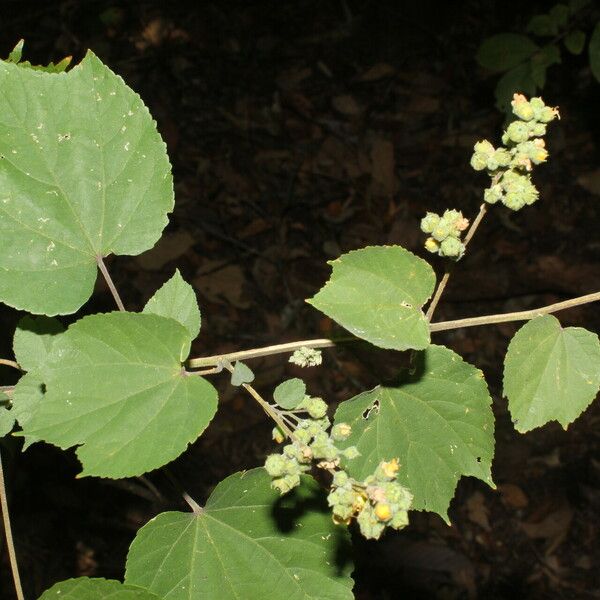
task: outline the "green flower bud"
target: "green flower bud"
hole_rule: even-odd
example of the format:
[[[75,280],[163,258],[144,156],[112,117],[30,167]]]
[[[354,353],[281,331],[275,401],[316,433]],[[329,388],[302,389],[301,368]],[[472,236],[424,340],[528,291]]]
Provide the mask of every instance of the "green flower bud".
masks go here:
[[[526,123],[519,121],[514,121],[507,127],[506,133],[510,141],[517,143],[526,141],[529,137],[529,129]]]
[[[351,433],[351,428],[349,424],[344,423],[341,423],[334,425],[331,431],[331,436],[334,441],[344,441],[349,437]]]
[[[408,511],[400,510],[393,516],[391,521],[388,525],[394,529],[399,530],[407,526],[409,523]]]
[[[346,486],[345,485],[350,482],[350,478],[345,471],[336,471],[333,476],[332,485],[336,487]]]
[[[302,347],[295,351],[289,359],[290,362],[301,367],[312,367],[320,365],[322,362],[322,355],[320,350],[306,347]]]
[[[487,168],[488,156],[485,154],[479,152],[475,152],[472,156],[470,162],[471,167],[478,172]]]
[[[427,250],[432,253],[436,253],[439,249],[440,245],[436,240],[431,237],[429,237],[426,241],[424,245],[426,250]]]
[[[546,123],[550,122],[556,118],[560,118],[560,116],[557,108],[553,108],[546,106],[539,111],[538,120],[542,123]]]
[[[478,142],[474,145],[474,152],[482,154],[486,156],[486,158],[493,154],[495,150],[493,145],[487,140],[483,140]]]
[[[272,430],[272,439],[277,443],[282,443],[285,439],[285,435],[281,429],[277,426]]]
[[[341,451],[341,454],[346,458],[350,460],[351,460],[360,456],[360,452],[358,450],[355,446],[351,446]]]
[[[522,194],[514,192],[508,192],[503,199],[503,204],[512,210],[518,211],[525,206],[525,202]]]
[[[308,403],[306,408],[310,416],[315,419],[321,419],[326,415],[327,411],[327,404],[320,398],[311,398],[310,402]]]
[[[453,231],[454,227],[452,222],[448,222],[447,220],[441,219],[438,225],[431,234],[435,241],[441,242],[449,236]]]
[[[463,243],[455,237],[448,237],[441,243],[440,250],[440,255],[442,256],[454,258],[460,258],[464,253],[465,248]]]
[[[420,225],[421,229],[424,233],[430,234],[437,226],[440,220],[439,215],[431,212],[427,212],[425,217],[421,221]]]
[[[514,94],[513,99],[511,103],[513,112],[518,118],[524,121],[531,121],[534,117],[534,111],[531,105],[523,95],[519,94]]]
[[[547,131],[547,125],[533,121],[528,124],[530,133],[530,137],[541,137],[545,135]]]
[[[363,536],[368,539],[379,539],[385,528],[385,524],[379,521],[373,513],[373,509],[368,504],[360,513],[357,518],[358,525]]]
[[[506,148],[500,148],[494,152],[493,158],[499,167],[507,167],[510,163],[512,158],[511,154]]]
[[[490,204],[494,204],[503,198],[503,190],[501,185],[496,184],[484,190],[484,201]]]
[[[280,477],[284,475],[286,471],[286,463],[285,458],[278,454],[273,454],[268,456],[265,462],[265,468],[271,477]]]
[[[490,171],[494,171],[498,169],[499,165],[494,156],[493,156],[488,159],[488,160],[486,164],[487,169]]]

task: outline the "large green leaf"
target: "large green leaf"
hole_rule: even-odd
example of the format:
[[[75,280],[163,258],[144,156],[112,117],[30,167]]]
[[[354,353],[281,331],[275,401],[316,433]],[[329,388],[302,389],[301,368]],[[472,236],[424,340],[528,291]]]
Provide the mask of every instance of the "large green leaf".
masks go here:
[[[401,465],[398,480],[414,494],[413,508],[437,512],[447,521],[447,509],[461,475],[475,476],[492,486],[491,465],[494,449],[494,421],[489,393],[481,372],[446,347],[432,345],[420,355],[413,372],[404,372],[396,387],[378,387],[339,404],[334,422],[351,424],[352,433],[342,446],[356,446],[362,455],[348,462],[348,470],[354,477],[362,479],[372,473],[380,461],[397,458]]]
[[[152,247],[161,234],[173,205],[172,177],[165,146],[147,109],[139,97],[89,51],[83,61],[67,73],[47,73],[25,68],[9,62],[0,62],[0,301],[33,313],[62,314],[75,312],[91,295],[97,273],[97,259],[112,254],[138,254]]]
[[[63,448],[79,445],[77,454],[83,465],[83,474],[117,478],[137,475],[161,466],[176,457],[203,432],[216,411],[217,395],[214,387],[201,377],[187,374],[181,365],[190,348],[190,333],[177,321],[157,315],[116,312],[85,317],[74,324],[54,341],[43,375],[46,392],[21,423],[24,435],[43,440]]]
[[[595,26],[589,42],[588,50],[591,70],[596,80],[600,82],[600,21],[598,21]]]
[[[147,303],[142,311],[145,313],[156,314],[174,319],[179,322],[187,328],[190,334],[191,339],[195,339],[199,334],[201,322],[201,317],[196,296],[192,287],[182,277],[177,269],[172,278],[165,283],[153,296]]]
[[[224,600],[345,600],[353,599],[350,566],[341,561],[341,552],[347,541],[347,531],[333,524],[330,511],[322,504],[323,496],[313,480],[304,477],[301,487],[281,500],[278,493],[270,488],[270,476],[261,468],[230,476],[219,484],[199,514],[169,512],[161,514],[139,530],[128,554],[125,581],[151,590],[165,600],[213,599]]]
[[[518,65],[530,57],[539,48],[528,36],[510,33],[502,33],[490,37],[481,44],[476,54],[476,59],[480,65],[492,71],[499,72],[508,70]]]
[[[6,435],[12,430],[15,423],[15,418],[13,413],[8,407],[10,400],[7,395],[0,391],[0,438]]]
[[[153,593],[135,586],[128,585],[124,585],[118,581],[95,578],[82,577],[59,582],[46,591],[40,596],[39,600],[162,600]]]
[[[600,343],[597,335],[582,328],[574,327],[562,328],[559,321],[552,315],[538,316],[523,326],[512,339],[506,355],[504,369],[504,395],[508,398],[510,411],[517,431],[525,432],[555,420],[565,428],[579,416],[595,398],[600,387]]]
[[[428,321],[420,309],[432,294],[435,283],[435,274],[428,263],[399,246],[371,246],[345,254],[330,263],[333,268],[330,280],[313,298],[307,301],[357,336],[383,348],[400,350],[426,348],[430,340]]]
[[[45,364],[53,343],[57,335],[63,332],[64,328],[60,322],[53,318],[43,316],[37,317],[26,316],[21,319],[17,326],[13,340],[13,350],[17,361],[23,370],[27,371],[31,371],[40,367]]]

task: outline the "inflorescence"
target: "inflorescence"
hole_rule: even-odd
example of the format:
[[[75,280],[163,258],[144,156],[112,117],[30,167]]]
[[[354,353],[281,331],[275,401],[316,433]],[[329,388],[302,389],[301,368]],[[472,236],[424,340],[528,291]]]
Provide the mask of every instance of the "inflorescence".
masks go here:
[[[531,180],[531,172],[534,165],[539,165],[547,160],[548,154],[543,137],[546,133],[548,123],[559,117],[558,109],[546,106],[541,98],[535,97],[528,100],[522,94],[514,94],[511,107],[517,119],[509,124],[502,136],[502,146],[496,148],[487,140],[476,142],[470,163],[476,171],[486,170],[491,179],[491,185],[484,192],[484,201],[490,204],[501,203],[515,211],[532,204],[539,198],[539,192]],[[462,232],[467,229],[469,222],[457,210],[446,210],[442,216],[428,212],[421,222],[421,231],[430,235],[425,242],[425,248],[430,252],[458,260],[464,255],[465,246],[461,239]]]
[[[300,484],[300,476],[310,471],[313,466],[326,470],[333,476],[331,489],[327,499],[336,523],[348,524],[355,518],[363,536],[374,539],[378,539],[387,527],[400,529],[408,525],[408,511],[412,503],[413,496],[406,488],[396,481],[399,468],[398,459],[380,463],[373,474],[362,481],[355,480],[344,469],[345,462],[361,455],[354,445],[341,450],[337,444],[346,441],[351,433],[351,427],[345,423],[339,423],[333,426],[326,415],[327,405],[322,399],[306,395],[293,411],[280,410],[280,415],[288,420],[293,416],[296,422],[290,443],[283,446],[281,454],[271,454],[266,458],[265,467],[272,479],[272,487],[284,495]],[[282,444],[287,437],[279,427],[273,429],[273,440]],[[297,413],[307,413],[307,418],[298,418]]]

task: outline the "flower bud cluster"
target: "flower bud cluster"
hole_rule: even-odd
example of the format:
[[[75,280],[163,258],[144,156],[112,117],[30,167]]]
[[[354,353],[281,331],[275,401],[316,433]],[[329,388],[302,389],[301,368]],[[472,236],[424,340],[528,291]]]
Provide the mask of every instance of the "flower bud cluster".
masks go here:
[[[488,140],[476,142],[470,165],[476,170],[486,170],[492,178],[492,185],[484,191],[484,201],[493,204],[499,201],[512,210],[518,210],[535,202],[539,196],[538,190],[531,181],[530,174],[534,165],[538,165],[546,161],[549,156],[542,138],[546,133],[546,124],[559,117],[558,109],[545,105],[541,98],[535,97],[528,101],[522,94],[514,94],[512,102],[513,112],[518,119],[509,124],[502,137],[503,147],[495,148]]]
[[[289,359],[289,362],[302,367],[312,367],[321,365],[322,361],[322,356],[321,351],[313,348],[305,347],[301,347],[295,351]]]
[[[460,238],[462,232],[468,228],[469,222],[460,211],[452,210],[446,210],[442,216],[429,211],[421,221],[421,230],[425,233],[430,234],[425,243],[425,248],[430,252],[439,254],[440,256],[449,257],[457,260],[461,258],[464,253],[465,247]]]
[[[408,524],[408,510],[412,503],[412,494],[396,481],[399,465],[397,459],[380,463],[374,473],[361,482],[354,479],[343,469],[343,463],[360,455],[356,447],[338,448],[337,443],[346,441],[352,433],[350,425],[341,422],[333,426],[322,409],[322,399],[306,396],[297,408],[309,412],[310,418],[299,419],[290,443],[284,445],[281,454],[271,454],[266,459],[265,468],[273,479],[271,486],[284,495],[300,484],[300,476],[310,470],[313,464],[332,473],[333,477],[328,503],[332,509],[334,522],[348,524],[355,518],[363,536],[372,539],[379,538],[387,526],[398,530]],[[276,426],[272,436],[279,444],[285,440],[284,432]]]
[[[332,508],[334,521],[348,524],[355,518],[362,534],[369,539],[378,539],[387,527],[400,530],[408,524],[408,511],[412,504],[413,496],[407,489],[396,481],[399,465],[396,458],[388,462],[381,462],[373,475],[368,476],[363,482],[358,482],[352,478],[344,471],[339,471],[334,474],[331,491],[328,497],[328,503]]]

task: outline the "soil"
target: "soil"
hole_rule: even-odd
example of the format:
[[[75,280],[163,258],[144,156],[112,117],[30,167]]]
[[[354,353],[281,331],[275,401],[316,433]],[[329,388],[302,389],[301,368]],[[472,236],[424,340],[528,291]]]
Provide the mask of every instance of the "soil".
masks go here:
[[[490,1],[435,2],[351,1],[217,1],[201,3],[62,0],[55,2],[2,2],[3,32],[0,56],[6,56],[21,37],[25,38],[25,58],[37,64],[71,55],[77,63],[89,47],[143,97],[168,146],[176,184],[176,206],[162,241],[146,255],[110,259],[107,264],[129,310],[138,310],[177,267],[197,291],[203,315],[202,332],[191,353],[200,356],[338,333],[336,326],[304,302],[324,284],[330,271],[326,262],[346,251],[372,244],[399,244],[430,260],[440,274],[444,263],[425,255],[418,223],[425,212],[457,207],[472,219],[477,213],[487,178],[468,167],[474,141],[485,137],[497,142],[505,117],[494,108],[493,90],[498,77],[479,68],[473,56],[483,38],[501,31],[521,31],[531,15],[548,8],[548,3],[498,3]],[[376,543],[356,539],[355,593],[358,600],[416,599],[599,598],[600,406],[596,401],[566,432],[554,423],[522,436],[513,428],[502,393],[502,360],[518,323],[437,333],[435,338],[484,371],[494,402],[497,447],[493,467],[496,490],[473,478],[462,478],[450,508],[451,526],[432,513],[414,513],[409,527]],[[2,441],[16,542],[27,598],[35,598],[57,580],[83,575],[122,578],[126,551],[137,529],[160,511],[184,508],[178,484],[202,503],[216,483],[234,471],[260,465],[271,450],[270,426],[256,405],[219,374],[212,379],[220,393],[220,410],[207,432],[174,463],[139,480],[74,479],[79,467],[74,455],[39,443],[22,453],[16,440]],[[464,259],[457,266],[434,319],[441,320],[534,308],[600,290],[600,212],[599,127],[600,85],[593,78],[586,57],[563,54],[563,63],[550,68],[543,95],[550,104],[559,104],[562,120],[552,125],[547,140],[552,158],[533,175],[542,197],[533,207],[514,213],[496,206],[485,218]],[[403,357],[356,343],[324,352],[324,367],[301,372],[313,394],[323,396],[332,406],[394,374]],[[286,376],[301,374],[282,355],[253,361],[257,388],[267,393]],[[562,324],[600,331],[600,316],[594,304],[559,313]],[[5,307],[1,311],[1,356],[10,358],[12,333],[20,314]],[[82,313],[114,310],[110,292],[99,278],[95,294]],[[0,554],[0,599],[14,600],[6,552]],[[0,366],[3,384],[13,383],[13,373]]]

